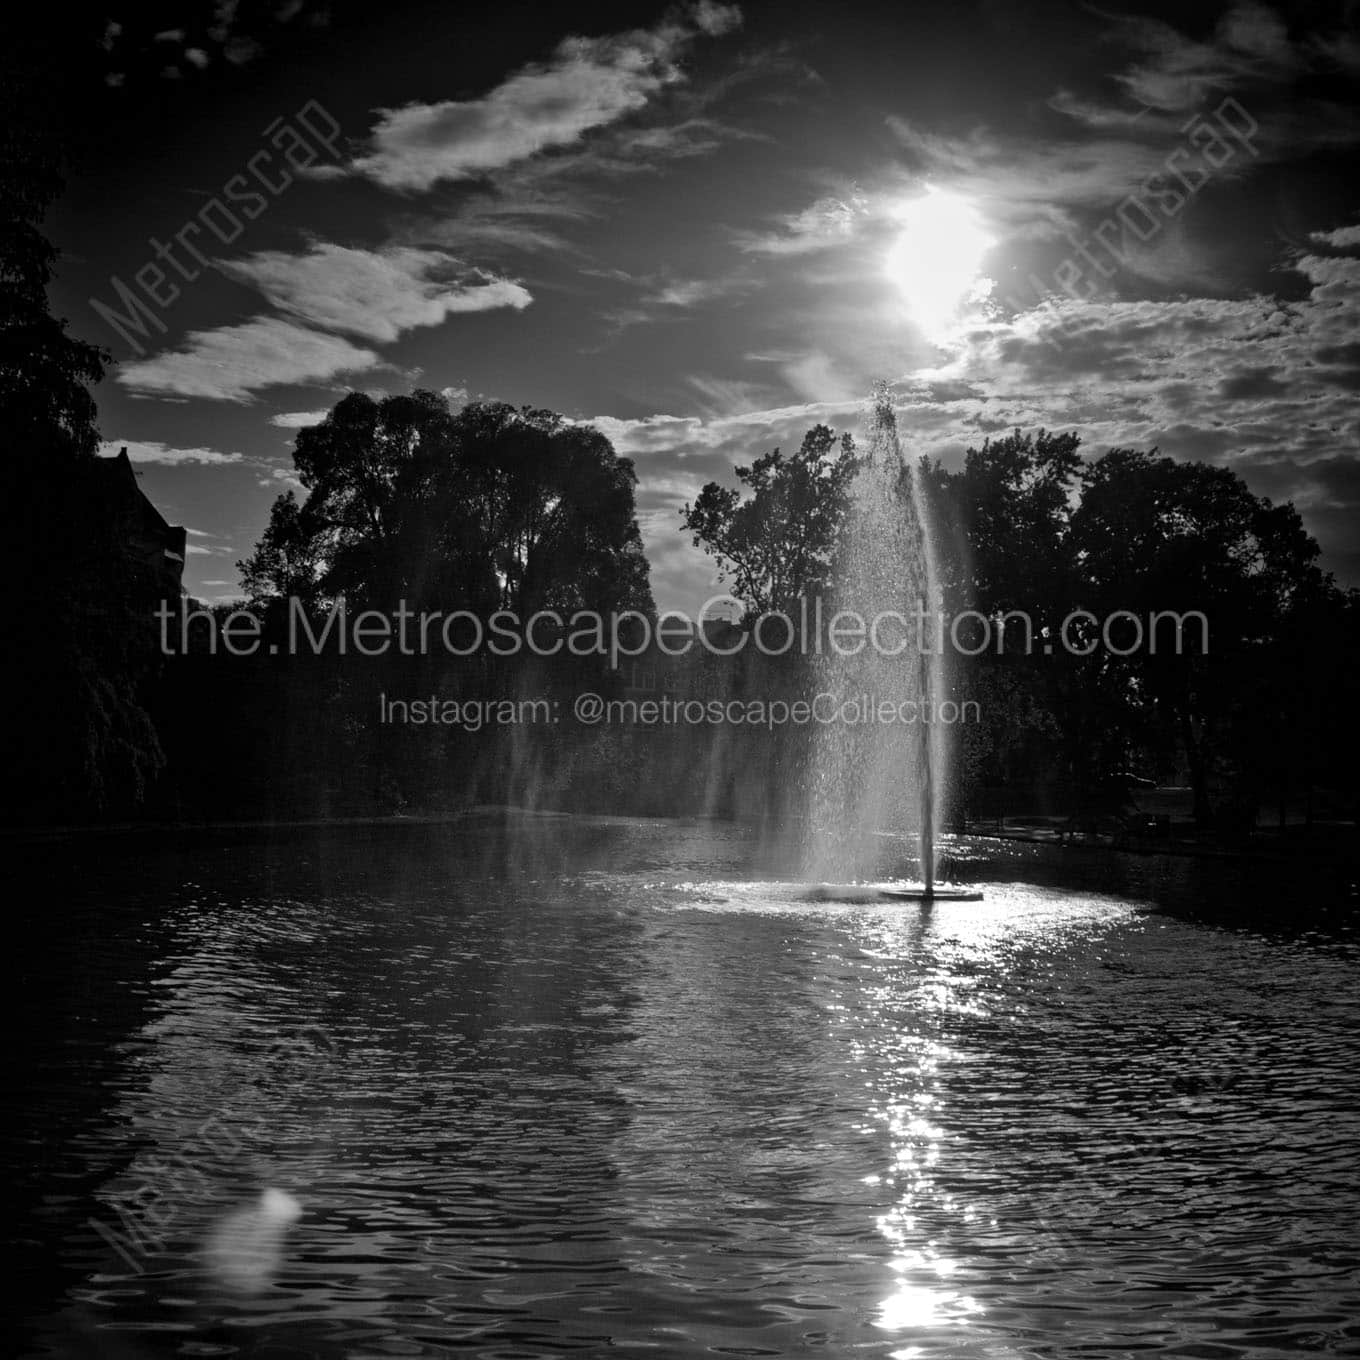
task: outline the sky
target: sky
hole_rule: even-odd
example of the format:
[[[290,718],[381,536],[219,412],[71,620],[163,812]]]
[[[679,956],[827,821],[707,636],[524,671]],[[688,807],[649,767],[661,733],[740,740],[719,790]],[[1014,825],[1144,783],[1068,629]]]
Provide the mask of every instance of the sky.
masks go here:
[[[813,423],[858,431],[873,383],[888,381],[905,447],[959,467],[965,449],[1015,428],[1077,430],[1087,457],[1127,446],[1234,468],[1257,494],[1294,502],[1340,583],[1360,585],[1360,201],[1359,45],[1353,2],[1138,6],[983,0],[891,4],[498,5],[479,12],[448,4],[321,5],[286,0],[249,9],[222,2],[110,25],[95,112],[99,142],[47,219],[60,258],[53,309],[116,359],[96,393],[108,453],[126,445],[152,501],[191,536],[184,584],[198,599],[230,599],[275,497],[293,486],[291,440],[353,389],[381,396],[419,388],[553,409],[598,426],[637,467],[638,509],[658,607],[694,611],[715,589],[712,565],[681,530],[681,510],[702,485],[777,447],[792,451]]]

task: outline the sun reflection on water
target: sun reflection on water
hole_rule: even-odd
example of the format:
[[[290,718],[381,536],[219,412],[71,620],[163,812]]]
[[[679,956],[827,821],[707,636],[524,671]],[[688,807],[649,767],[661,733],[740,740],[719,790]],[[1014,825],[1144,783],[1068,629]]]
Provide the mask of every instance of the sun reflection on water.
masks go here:
[[[947,1328],[978,1310],[975,1302],[942,1283],[955,1273],[958,1262],[943,1253],[931,1230],[935,1220],[955,1207],[941,1196],[934,1176],[948,1132],[941,1121],[940,1065],[947,1048],[935,1031],[939,1017],[948,1011],[952,998],[948,982],[937,978],[924,988],[914,988],[907,999],[892,985],[881,987],[875,1000],[881,1016],[880,1069],[889,1089],[870,1106],[870,1116],[887,1133],[889,1162],[883,1175],[873,1178],[893,1193],[892,1205],[876,1219],[876,1228],[892,1247],[891,1269],[899,1276],[895,1287],[878,1305],[875,1325],[885,1330],[908,1333]],[[894,1355],[907,1357],[921,1352],[913,1346]],[[916,1028],[901,1031],[902,1019],[909,1018]]]
[[[1022,955],[1043,956],[1073,932],[1089,926],[1092,904],[1072,914],[1043,901],[1014,901],[1004,892],[966,911],[924,911],[910,915],[879,913],[862,921],[861,949],[876,962],[873,981],[865,988],[855,1053],[870,1094],[865,1120],[886,1142],[882,1172],[865,1179],[883,1190],[885,1206],[875,1226],[890,1248],[894,1284],[877,1305],[875,1325],[909,1343],[891,1355],[900,1360],[937,1353],[944,1332],[951,1332],[950,1353],[983,1326],[985,1307],[957,1285],[960,1276],[976,1279],[965,1267],[982,1237],[996,1228],[990,1216],[951,1186],[949,1173],[968,1169],[967,1130],[957,1126],[963,1112],[950,1109],[950,1090],[957,1094],[960,1068],[987,1056],[978,1047],[980,1034],[1006,1016],[993,1013],[996,995],[985,980],[1005,974]]]

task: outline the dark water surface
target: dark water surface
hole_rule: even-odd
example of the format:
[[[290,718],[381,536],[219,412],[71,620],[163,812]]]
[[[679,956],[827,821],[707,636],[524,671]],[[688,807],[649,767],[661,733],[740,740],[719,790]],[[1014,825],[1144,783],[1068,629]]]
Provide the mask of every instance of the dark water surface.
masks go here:
[[[19,904],[22,1022],[12,1031],[5,1175],[17,1197],[12,1354],[94,1357],[682,1356],[1257,1357],[1360,1351],[1360,961],[1344,905],[1318,916],[1319,888],[1261,867],[960,845],[960,876],[986,883],[984,903],[868,906],[802,902],[735,828],[696,823],[522,819],[511,825],[361,829],[169,844],[137,837],[79,853],[58,842],[29,852],[39,879]],[[215,1222],[269,1185],[302,1202],[272,1284],[256,1296],[232,1296],[208,1273],[200,1247]]]

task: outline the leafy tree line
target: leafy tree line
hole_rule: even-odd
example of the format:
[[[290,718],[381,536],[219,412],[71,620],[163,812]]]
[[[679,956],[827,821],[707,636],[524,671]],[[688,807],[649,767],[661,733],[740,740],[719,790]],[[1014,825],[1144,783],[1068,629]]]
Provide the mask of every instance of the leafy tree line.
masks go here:
[[[189,655],[172,662],[158,700],[173,774],[162,791],[172,815],[237,816],[244,805],[265,816],[336,815],[407,810],[442,811],[478,803],[564,801],[576,806],[638,806],[645,769],[620,757],[616,737],[578,730],[569,719],[571,697],[582,688],[614,689],[601,657],[497,656],[490,633],[465,657],[447,655],[438,631],[428,651],[406,656],[394,647],[377,656],[287,650],[298,609],[323,633],[327,615],[343,601],[347,612],[470,614],[485,623],[498,611],[513,611],[523,623],[537,612],[655,614],[635,511],[635,471],[598,431],[545,410],[484,401],[453,410],[444,397],[421,390],[378,400],[353,392],[295,439],[294,462],[304,493],[278,496],[257,548],[239,565],[247,598],[269,644],[251,656],[209,655],[211,631],[191,625]],[[426,700],[460,703],[554,702],[569,715],[565,724],[541,713],[528,724],[414,727],[380,722],[383,699]],[[206,700],[219,718],[206,741],[196,716]],[[453,635],[453,646],[472,649],[466,629]],[[535,642],[549,642],[549,630],[538,628]]]
[[[1199,825],[1248,825],[1260,806],[1318,784],[1354,794],[1357,725],[1348,693],[1360,632],[1360,603],[1318,567],[1318,550],[1294,508],[1257,497],[1232,470],[1121,448],[1086,462],[1075,433],[1016,432],[968,450],[957,472],[926,458],[904,475],[918,478],[931,520],[947,618],[973,609],[994,620],[1019,610],[1033,620],[1033,646],[1027,655],[1011,629],[1003,650],[951,658],[954,693],[979,700],[983,722],[959,728],[962,805],[981,807],[987,789],[1018,788],[1032,806],[1100,800],[1102,785],[1133,770],[1159,780],[1183,765]],[[710,482],[682,517],[696,544],[711,553],[752,616],[769,609],[795,613],[798,599],[823,594],[833,577],[855,472],[854,448],[817,426],[790,459],[775,453],[735,472],[740,490]],[[1208,621],[1208,647],[1194,626],[1141,646],[1123,610],[1146,624],[1156,612],[1202,613]],[[1085,620],[1068,631],[1083,656],[1062,646],[1056,630],[1078,609],[1101,621],[1121,614],[1105,639]]]

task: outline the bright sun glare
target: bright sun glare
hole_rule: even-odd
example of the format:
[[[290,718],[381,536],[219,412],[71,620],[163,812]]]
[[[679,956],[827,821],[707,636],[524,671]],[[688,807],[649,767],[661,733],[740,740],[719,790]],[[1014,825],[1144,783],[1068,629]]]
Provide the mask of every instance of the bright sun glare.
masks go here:
[[[887,272],[904,296],[912,318],[927,336],[935,339],[948,329],[962,303],[979,288],[981,259],[994,243],[978,222],[975,211],[964,198],[932,187],[925,195],[906,204],[898,211],[904,229],[887,257]]]

